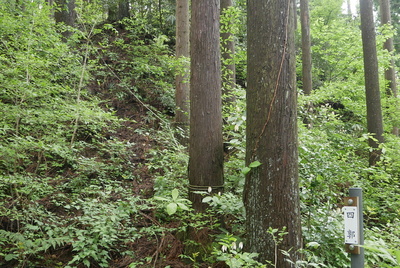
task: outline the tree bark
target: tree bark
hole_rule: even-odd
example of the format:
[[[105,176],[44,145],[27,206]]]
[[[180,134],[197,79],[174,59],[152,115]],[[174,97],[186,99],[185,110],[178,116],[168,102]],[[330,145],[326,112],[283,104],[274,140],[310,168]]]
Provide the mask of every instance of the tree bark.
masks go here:
[[[388,83],[386,87],[386,90],[388,97],[392,97],[397,98],[397,86],[396,77],[395,64],[393,56],[390,61],[390,67],[385,70],[385,79]],[[381,24],[384,25],[386,24],[391,25],[391,19],[390,0],[380,0],[381,16]],[[393,53],[394,49],[393,38],[388,38],[385,42],[383,48],[387,50],[389,53]],[[397,136],[399,135],[399,128],[395,125],[392,130],[392,133]]]
[[[347,0],[347,12],[350,17],[352,17],[351,2],[350,0]]]
[[[234,38],[233,34],[229,31],[221,31],[222,56],[222,59],[224,72],[222,76],[223,93],[226,97],[223,105],[229,105],[234,101],[234,97],[232,95],[232,91],[235,87],[236,83],[236,67],[234,61],[235,45]],[[221,15],[223,15],[226,10],[233,6],[233,0],[221,0]],[[227,24],[225,28],[230,28]]]
[[[373,15],[373,0],[360,0],[360,5],[361,25],[364,60],[364,71],[366,95],[367,117],[367,124],[368,132],[373,135],[374,139],[369,139],[369,146],[374,149],[370,152],[369,159],[369,165],[372,166],[376,165],[380,158],[381,152],[379,148],[379,144],[384,142],[383,133],[383,124],[381,104],[379,81],[378,64],[376,46],[376,40]]]
[[[182,144],[187,144],[187,136],[189,124],[189,96],[190,88],[189,77],[190,65],[189,63],[184,66],[184,73],[176,75],[175,82],[176,87],[175,96],[176,107],[175,120],[175,125],[183,130],[183,135],[178,138]],[[189,40],[190,34],[189,11],[189,0],[176,0],[176,57],[178,58],[186,57],[189,62],[190,52],[190,47]]]
[[[293,7],[294,23],[294,29],[297,30],[297,19],[298,21],[297,16],[297,0],[292,0],[293,2]]]
[[[219,0],[197,0],[192,2],[190,44],[191,66],[190,82],[191,86],[190,95],[190,127],[189,150],[189,173],[190,193],[189,197],[193,204],[194,211],[203,212],[207,205],[201,202],[202,196],[193,192],[196,191],[206,191],[210,186],[214,192],[221,191],[223,186],[223,153],[222,130],[221,97],[221,74],[220,51],[220,33],[219,26],[220,4]]]
[[[248,60],[247,114],[246,147],[246,166],[255,161],[262,163],[259,167],[253,168],[246,176],[244,192],[244,202],[246,211],[247,251],[259,253],[259,261],[271,260],[277,267],[284,268],[293,266],[284,260],[285,256],[279,250],[290,250],[293,262],[300,258],[298,251],[302,245],[299,199],[298,170],[296,91],[294,35],[293,6],[290,0],[253,1],[248,1]],[[287,233],[282,242],[276,245],[272,236],[266,232],[269,227],[281,229],[286,228]]]
[[[301,25],[302,39],[302,70],[303,92],[307,95],[311,94],[312,88],[312,64],[311,47],[310,26],[310,22],[309,9],[308,0],[300,0]]]
[[[108,16],[107,20],[112,23],[115,22],[122,20],[123,18],[127,18],[130,17],[129,6],[129,1],[127,0],[115,0],[115,2],[111,3],[111,4],[108,8]]]
[[[55,0],[56,3],[59,8],[55,10],[54,17],[57,23],[64,23],[69,26],[74,27],[75,25],[77,15],[75,9],[75,0]],[[62,33],[65,39],[66,39],[71,36],[72,32],[70,31],[65,31]]]

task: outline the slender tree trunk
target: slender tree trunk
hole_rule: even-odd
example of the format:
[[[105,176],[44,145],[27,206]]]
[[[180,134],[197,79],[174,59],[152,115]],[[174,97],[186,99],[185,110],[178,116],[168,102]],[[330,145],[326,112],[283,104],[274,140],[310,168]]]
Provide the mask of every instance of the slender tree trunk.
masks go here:
[[[259,253],[259,261],[269,260],[278,268],[293,267],[290,263],[286,262],[281,250],[291,251],[292,261],[299,260],[299,250],[302,244],[299,199],[297,134],[296,90],[294,37],[293,6],[290,0],[276,0],[266,1],[250,0],[247,5],[248,23],[248,60],[247,115],[246,146],[246,165],[258,161],[262,164],[252,169],[246,176],[244,192],[244,202],[246,211],[247,251]],[[285,229],[289,233],[283,237],[283,241],[276,244],[272,235],[266,232],[270,228]]]
[[[309,95],[312,90],[312,63],[311,48],[310,25],[309,9],[308,0],[300,0],[301,25],[302,39],[302,72],[303,90],[304,94]]]
[[[236,83],[236,67],[234,62],[235,44],[233,34],[229,30],[230,25],[225,25],[225,30],[221,31],[222,54],[223,70],[222,81],[223,89],[223,93],[226,97],[223,105],[229,105],[234,101],[234,97],[232,95],[232,91],[235,87]],[[233,0],[221,0],[221,15],[233,5]]]
[[[351,3],[351,1],[349,0],[347,0],[347,12],[350,17],[352,16]]]
[[[54,0],[47,0],[49,6],[52,6],[54,4]]]
[[[55,7],[55,1],[53,0],[47,0],[48,5],[52,8],[51,9],[50,18],[55,19],[54,14],[55,16],[55,10],[54,5]]]
[[[175,95],[176,107],[175,122],[176,126],[181,128],[184,132],[182,136],[178,138],[182,144],[186,144],[187,142],[186,136],[188,132],[189,122],[189,99],[190,85],[189,80],[190,62],[189,64],[190,50],[189,40],[190,34],[189,11],[189,0],[177,0],[176,3],[176,57],[181,58],[185,57],[189,63],[182,67],[186,68],[182,74],[177,74],[175,81],[176,88]]]
[[[390,61],[390,66],[385,72],[385,79],[388,83],[387,88],[386,86],[387,92],[387,96],[397,98],[397,87],[395,67],[395,63],[393,57],[392,57]],[[390,25],[391,21],[390,0],[380,0],[381,16],[381,24],[383,25],[387,24]],[[394,49],[393,38],[389,38],[384,42],[384,47],[389,53],[393,53]],[[394,135],[399,136],[399,128],[396,126],[394,126],[392,132]]]
[[[192,2],[190,45],[191,64],[190,83],[191,87],[190,94],[190,127],[189,150],[189,173],[190,193],[189,197],[193,204],[193,208],[197,211],[201,212],[205,210],[206,204],[201,202],[202,196],[193,192],[196,191],[206,191],[210,186],[214,192],[221,191],[223,186],[223,153],[222,130],[221,97],[221,75],[220,52],[220,33],[219,26],[220,4],[219,0],[197,0]]]
[[[374,139],[369,139],[369,146],[374,149],[370,152],[369,161],[369,165],[374,166],[380,160],[381,151],[379,148],[379,144],[384,142],[383,133],[383,122],[381,104],[379,81],[378,64],[376,46],[376,40],[373,15],[373,0],[360,0],[360,6],[361,24],[363,48],[364,60],[364,71],[366,95],[367,117],[367,124],[368,132],[373,135]]]

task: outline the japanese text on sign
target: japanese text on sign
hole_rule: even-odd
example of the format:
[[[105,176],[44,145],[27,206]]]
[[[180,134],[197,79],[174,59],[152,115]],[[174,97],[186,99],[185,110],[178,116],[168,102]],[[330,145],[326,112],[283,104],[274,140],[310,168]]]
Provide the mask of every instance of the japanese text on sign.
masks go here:
[[[345,243],[348,244],[359,244],[359,231],[358,212],[358,208],[355,206],[345,206],[343,208],[345,228],[344,229]]]

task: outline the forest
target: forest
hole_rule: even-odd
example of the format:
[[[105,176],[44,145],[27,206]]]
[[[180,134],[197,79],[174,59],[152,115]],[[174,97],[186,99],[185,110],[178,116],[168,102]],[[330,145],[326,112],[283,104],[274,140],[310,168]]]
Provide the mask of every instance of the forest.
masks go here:
[[[269,1],[231,0],[0,0],[0,267],[38,268],[107,267],[113,268],[184,267],[326,267],[331,268],[350,267],[351,255],[345,249],[344,218],[342,209],[350,188],[361,188],[363,195],[363,244],[358,245],[365,256],[364,266],[369,268],[400,267],[400,108],[397,87],[400,61],[400,0],[273,0]]]

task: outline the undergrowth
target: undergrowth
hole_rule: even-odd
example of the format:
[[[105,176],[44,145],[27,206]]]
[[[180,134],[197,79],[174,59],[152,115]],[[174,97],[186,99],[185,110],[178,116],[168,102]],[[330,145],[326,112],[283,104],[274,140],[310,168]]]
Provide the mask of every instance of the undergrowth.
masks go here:
[[[175,264],[197,267],[224,265],[231,267],[266,267],[255,260],[257,254],[243,251],[246,241],[244,228],[245,214],[242,198],[245,168],[245,90],[239,86],[233,91],[235,102],[224,108],[224,137],[226,146],[225,177],[225,191],[217,194],[202,193],[210,209],[205,213],[194,213],[187,198],[187,149],[176,141],[177,135],[171,124],[174,107],[173,77],[182,64],[173,57],[169,38],[159,29],[149,26],[143,17],[128,19],[116,24],[101,23],[100,12],[80,18],[80,24],[69,41],[64,43],[59,27],[50,18],[51,8],[39,1],[25,1],[24,8],[3,3],[0,7],[0,80],[0,171],[0,267],[118,267],[171,267]],[[369,150],[364,118],[360,116],[365,108],[360,102],[359,77],[345,83],[333,82],[322,87],[312,96],[299,98],[299,170],[304,247],[302,260],[296,263],[296,267],[348,267],[349,259],[343,248],[342,198],[347,195],[348,188],[354,186],[363,187],[365,204],[366,263],[368,267],[398,267],[400,256],[400,204],[397,198],[400,173],[399,138],[387,134],[380,165],[369,169],[367,162]],[[203,244],[188,239],[187,233],[194,228],[205,230],[201,235],[210,243]],[[286,230],[266,230],[278,246]],[[334,98],[348,93],[349,88],[357,88],[341,103]],[[291,252],[277,252],[290,260]],[[242,53],[237,61],[244,61]],[[245,77],[243,69],[238,76]]]

